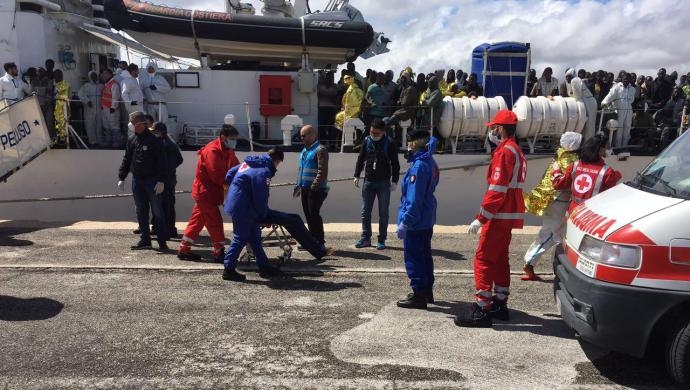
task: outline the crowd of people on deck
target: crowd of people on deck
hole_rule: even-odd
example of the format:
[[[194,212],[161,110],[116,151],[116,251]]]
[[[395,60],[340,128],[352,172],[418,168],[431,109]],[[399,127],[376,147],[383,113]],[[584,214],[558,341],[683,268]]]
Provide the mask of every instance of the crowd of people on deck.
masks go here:
[[[546,67],[539,78],[535,69],[530,69],[524,94],[531,97],[544,96],[573,97],[584,102],[587,108],[588,122],[583,132],[587,139],[593,137],[601,110],[615,110],[621,131],[617,132],[613,147],[628,146],[633,132],[642,147],[651,147],[654,142],[661,149],[674,139],[675,131],[683,120],[683,108],[689,106],[687,97],[690,92],[690,73],[679,76],[676,70],[669,74],[663,67],[658,70],[656,77],[642,75],[622,70],[617,75],[603,70],[594,71],[567,69],[561,82],[553,74],[552,68]],[[368,68],[364,77],[357,72],[353,63],[348,63],[336,84],[333,71],[322,73],[318,84],[319,108],[319,131],[322,138],[335,143],[340,139],[344,121],[350,118],[360,118],[367,128],[374,118],[380,118],[394,128],[402,121],[411,120],[415,128],[430,129],[438,136],[438,127],[443,108],[442,100],[445,96],[474,98],[483,95],[483,88],[478,83],[476,74],[469,74],[460,69],[438,70],[431,73],[415,73],[408,67],[401,72],[396,80],[394,71],[379,72]]]
[[[91,71],[85,76],[85,82],[76,91],[64,77],[62,70],[55,68],[55,62],[51,59],[47,59],[44,67],[31,67],[21,74],[15,63],[9,62],[4,64],[5,75],[0,80],[0,98],[12,103],[32,94],[36,95],[54,147],[65,147],[68,139],[69,126],[76,128],[74,135],[79,135],[90,148],[107,148],[120,149],[125,145],[127,138],[133,136],[133,130],[128,127],[128,114],[138,111],[145,112],[163,123],[168,118],[165,95],[172,90],[169,82],[157,70],[157,66],[153,61],[148,64],[145,72],[140,73],[139,67],[133,63],[129,64],[125,61],[119,61],[117,69],[103,68],[99,72]],[[78,107],[82,113],[75,116],[72,112],[74,107]]]

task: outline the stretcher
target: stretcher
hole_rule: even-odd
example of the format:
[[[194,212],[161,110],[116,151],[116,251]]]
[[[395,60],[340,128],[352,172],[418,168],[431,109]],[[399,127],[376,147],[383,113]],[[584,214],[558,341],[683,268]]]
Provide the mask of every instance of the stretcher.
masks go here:
[[[261,226],[262,234],[262,245],[264,248],[273,247],[277,247],[282,250],[282,254],[277,257],[280,265],[282,265],[291,259],[291,257],[293,250],[293,245],[296,245],[296,241],[288,234],[283,226],[275,224]],[[250,246],[248,244],[240,257],[240,261],[245,262],[255,261],[255,256]],[[264,236],[263,232],[267,232]]]

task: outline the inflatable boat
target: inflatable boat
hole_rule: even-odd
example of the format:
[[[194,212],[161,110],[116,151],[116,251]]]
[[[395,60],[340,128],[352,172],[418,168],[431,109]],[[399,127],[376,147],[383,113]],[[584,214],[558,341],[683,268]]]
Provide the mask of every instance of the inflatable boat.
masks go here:
[[[367,49],[375,39],[372,27],[362,19],[360,12],[350,5],[348,9],[306,15],[298,18],[239,14],[174,8],[133,0],[104,0],[105,15],[113,28],[124,31],[141,43],[155,50],[178,57],[197,58],[207,54],[213,61],[224,62],[230,60],[236,61],[283,62],[300,62],[304,53],[309,54],[309,61],[314,64],[338,64],[353,60]]]

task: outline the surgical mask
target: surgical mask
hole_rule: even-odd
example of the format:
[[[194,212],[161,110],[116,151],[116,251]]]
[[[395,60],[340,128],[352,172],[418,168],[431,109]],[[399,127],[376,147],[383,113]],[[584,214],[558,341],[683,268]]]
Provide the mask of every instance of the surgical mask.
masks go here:
[[[128,125],[128,131],[132,133],[136,132],[135,131],[135,127],[133,123],[129,122]]]
[[[380,136],[370,136],[373,141],[376,142],[380,141],[383,137],[382,135]]]
[[[237,140],[231,139],[227,139],[224,141],[224,145],[228,148],[231,149],[235,149],[236,147]]]
[[[492,131],[490,131],[488,135],[488,139],[493,143],[497,145],[501,142],[500,137],[497,135]]]
[[[606,149],[605,156],[603,157],[610,157],[614,155],[612,154],[614,154],[612,149]]]

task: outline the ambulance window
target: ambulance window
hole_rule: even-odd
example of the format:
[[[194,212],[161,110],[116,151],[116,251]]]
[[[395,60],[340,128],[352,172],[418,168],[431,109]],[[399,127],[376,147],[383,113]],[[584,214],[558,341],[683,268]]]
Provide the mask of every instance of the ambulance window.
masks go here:
[[[669,196],[690,199],[690,136],[687,131],[666,149],[640,173],[639,172],[632,184],[643,190]]]

